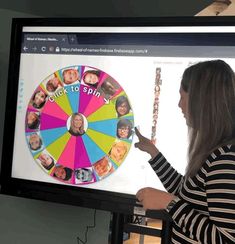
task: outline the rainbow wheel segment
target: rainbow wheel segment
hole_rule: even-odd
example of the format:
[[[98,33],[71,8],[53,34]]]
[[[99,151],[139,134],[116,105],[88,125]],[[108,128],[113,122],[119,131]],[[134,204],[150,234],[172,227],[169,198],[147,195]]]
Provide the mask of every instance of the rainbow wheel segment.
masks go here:
[[[88,123],[93,122],[105,120],[113,119],[117,118],[117,116],[114,103],[108,103],[110,104],[105,104],[87,117]]]
[[[63,83],[63,69],[61,70],[57,70],[55,73],[56,77],[60,79],[59,80]]]
[[[88,129],[86,133],[87,136],[97,145],[98,145],[101,150],[107,155],[109,153],[110,149],[116,138],[99,132],[94,130]],[[95,163],[93,162],[95,161],[91,160],[92,163]],[[89,155],[90,157],[90,154]]]
[[[89,103],[92,99],[94,96],[96,100],[97,99],[99,98],[99,94],[96,89],[96,88],[83,85],[80,85],[80,99],[79,108],[79,112],[85,115],[85,112],[87,108]]]
[[[81,168],[90,167],[91,165],[91,163],[84,143],[84,139],[85,135],[76,137],[75,157],[75,161],[74,159],[75,164],[75,168]]]
[[[41,121],[40,128],[41,132],[43,130],[54,129],[52,128],[66,127],[67,120],[63,120],[49,115],[47,114],[42,113],[41,116]]]
[[[79,103],[80,97],[79,99],[80,95],[80,84],[75,84],[77,85],[71,85],[66,87],[68,91],[67,95],[72,111],[72,113],[78,113]]]
[[[60,127],[62,128],[57,128],[45,130],[41,130],[41,136],[45,145],[45,147],[46,147],[53,143],[58,139],[68,133],[67,127]]]
[[[116,137],[117,127],[117,122],[118,120],[116,118],[114,119],[105,120],[93,122],[89,122],[89,129],[102,133],[108,135],[112,137]]]
[[[63,82],[63,78],[61,73],[60,70],[58,70],[54,73],[55,77],[56,77],[60,80],[61,84]]]
[[[67,142],[57,161],[57,163],[60,165],[64,165],[62,166],[67,167],[71,169],[74,169],[75,154],[76,150],[76,137],[72,136],[71,136]]]
[[[92,167],[84,141],[85,135],[76,138],[77,142],[76,140],[75,159],[74,169],[75,179],[75,184],[79,185],[84,184],[88,184],[96,182],[97,180],[94,174]]]
[[[69,112],[65,111],[60,105],[56,103],[56,101],[54,97],[50,97],[52,98],[49,98],[41,112],[44,114],[46,114],[59,119],[66,120],[70,114],[70,109]]]
[[[90,115],[96,111],[106,103],[102,96],[101,97],[98,93],[98,96],[94,96],[91,98],[84,111],[83,110],[84,115],[88,117]]]
[[[80,81],[82,77],[85,69],[85,66],[79,66],[80,68]]]
[[[88,153],[87,149],[84,142],[85,135],[81,136],[79,136],[76,138],[76,142],[75,157],[74,172],[75,184],[79,185],[82,184],[88,184],[93,183],[97,181],[94,174]],[[101,152],[93,145],[96,149],[96,151],[98,150],[103,156],[103,152]]]
[[[87,133],[82,136],[82,137],[89,159],[92,165],[94,163],[106,155],[106,152],[105,152],[87,135]]]
[[[73,112],[67,94],[70,92],[71,88],[70,86],[65,86],[67,87],[62,87],[59,91],[55,92],[53,96],[50,96],[50,100],[49,101],[53,103],[54,101],[67,115],[71,115]]]
[[[67,144],[71,136],[69,132],[68,132],[64,134],[56,140],[47,146],[47,148],[46,148],[49,153],[57,160],[58,160],[60,156]]]
[[[118,89],[115,94],[111,97],[106,95],[108,95],[109,94],[104,94],[104,92],[99,85],[94,91],[94,89],[91,91],[89,92],[88,90],[88,94],[93,94],[93,96],[86,107],[87,108],[83,111],[84,115],[88,117],[89,116],[96,111],[101,107],[104,105],[108,105],[113,102],[112,101],[112,100],[122,89],[117,82],[113,80],[113,81],[115,84],[115,86],[119,87],[119,91]],[[109,77],[110,78],[107,74],[102,72],[101,83],[105,78]]]

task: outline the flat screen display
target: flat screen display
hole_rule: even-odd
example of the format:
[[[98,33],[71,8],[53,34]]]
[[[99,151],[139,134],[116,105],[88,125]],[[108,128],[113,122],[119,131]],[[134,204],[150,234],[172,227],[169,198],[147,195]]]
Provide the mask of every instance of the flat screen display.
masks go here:
[[[45,19],[40,21],[31,19],[23,20],[16,19],[13,29],[12,47],[9,74],[9,93],[13,94],[13,100],[8,99],[6,109],[6,120],[12,120],[11,139],[8,143],[11,156],[7,160],[3,153],[3,169],[2,184],[8,179],[44,184],[55,187],[68,186],[68,189],[100,191],[107,193],[134,196],[139,189],[147,186],[163,189],[160,181],[148,164],[150,156],[133,147],[138,140],[133,127],[138,127],[141,133],[152,140],[167,159],[183,175],[187,164],[187,127],[183,115],[178,107],[180,83],[183,72],[190,65],[204,60],[223,59],[235,69],[235,27],[226,25],[226,20],[222,26],[211,21],[200,24],[191,19],[191,24],[180,21],[174,25],[164,20],[152,22],[148,24],[120,24],[103,21],[100,25],[91,21],[71,22],[53,21]],[[4,164],[7,164],[8,176],[5,176]]]

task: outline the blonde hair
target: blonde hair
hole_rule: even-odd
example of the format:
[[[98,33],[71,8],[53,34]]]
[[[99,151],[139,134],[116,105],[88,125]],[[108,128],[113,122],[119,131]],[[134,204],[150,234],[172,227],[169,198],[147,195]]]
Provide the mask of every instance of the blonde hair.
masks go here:
[[[70,131],[71,131],[76,134],[76,133],[80,134],[84,134],[85,130],[84,132],[84,120],[83,116],[79,113],[74,113],[73,115],[72,113],[70,127]],[[79,128],[79,130],[75,129],[73,123],[74,120],[76,116],[79,116],[81,118],[82,122],[82,124]]]
[[[128,150],[128,148],[126,144],[124,142],[120,141],[119,142],[115,142],[112,147],[109,153],[109,156],[113,159],[118,163],[120,163],[124,158]],[[116,147],[122,148],[122,154],[121,158],[118,158],[117,155],[112,154],[112,152],[113,148],[117,148]]]
[[[181,88],[188,93],[189,99],[188,101],[189,133],[188,164],[186,170],[186,178],[194,176],[210,154],[217,148],[224,145],[233,144],[235,141],[235,76],[233,71],[228,64],[221,60],[216,60],[212,61],[206,61],[195,64],[186,69],[183,75],[181,83]]]

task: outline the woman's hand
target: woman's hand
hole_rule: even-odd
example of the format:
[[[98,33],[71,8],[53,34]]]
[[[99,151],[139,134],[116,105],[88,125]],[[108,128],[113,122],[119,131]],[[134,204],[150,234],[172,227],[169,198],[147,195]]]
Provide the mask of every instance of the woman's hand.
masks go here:
[[[162,209],[166,209],[166,208],[171,201],[175,198],[177,197],[172,194],[168,193],[167,192],[152,188],[148,187],[140,189],[137,193],[136,196],[136,197],[141,204],[142,204],[144,209],[153,209],[157,210]]]
[[[155,145],[152,142],[152,141],[142,135],[136,127],[135,128],[135,132],[139,140],[139,142],[135,143],[135,147],[141,150],[150,154],[153,159],[159,152]]]

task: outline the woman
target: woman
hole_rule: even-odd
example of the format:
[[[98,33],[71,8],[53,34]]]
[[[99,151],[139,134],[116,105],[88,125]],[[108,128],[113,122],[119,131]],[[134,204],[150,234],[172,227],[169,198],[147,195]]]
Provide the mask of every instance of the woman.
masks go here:
[[[68,68],[70,69],[65,69],[63,72],[63,81],[65,85],[70,85],[76,83],[78,83],[80,79],[80,75],[78,70],[73,68]]]
[[[64,181],[69,181],[71,179],[73,171],[70,168],[62,166],[63,165],[56,165],[54,171],[53,175],[54,177]]]
[[[97,87],[97,85],[99,81],[100,71],[94,70],[87,70],[83,75],[83,80],[85,84],[90,86]]]
[[[117,124],[117,137],[120,139],[128,139],[132,134],[132,132],[133,126],[131,121],[127,119],[120,119]]]
[[[97,175],[101,178],[108,175],[109,174],[114,171],[114,168],[112,164],[109,160],[107,156],[102,158],[94,164],[93,163],[93,167]]]
[[[45,153],[43,153],[39,155],[38,159],[39,159],[42,166],[47,170],[49,170],[53,168],[55,164],[54,159],[49,155]]]
[[[127,97],[123,96],[119,96],[121,97],[118,97],[116,101],[115,108],[117,112],[118,117],[124,116],[125,115],[129,113],[130,113],[131,108],[128,100]]]
[[[35,151],[41,149],[42,145],[42,140],[38,134],[36,133],[32,133],[31,135],[30,133],[29,139],[29,143],[30,149]]]
[[[101,91],[103,92],[106,99],[110,99],[120,88],[119,85],[116,84],[116,87],[115,84],[114,86],[115,82],[112,78],[109,77],[104,80],[104,81],[101,85]]]
[[[167,161],[154,145],[148,139],[144,137],[136,130],[139,141],[135,145],[137,148],[150,154],[152,158],[149,162],[169,193],[151,188],[146,188],[140,189],[137,193],[137,198],[143,205],[144,209],[166,209],[173,219],[171,239],[173,243],[235,243],[235,132],[235,76],[233,71],[228,64],[219,60],[198,63],[186,69],[183,75],[180,91],[181,97],[179,103],[189,129],[189,145],[188,156],[189,160],[186,170],[185,176],[180,175]]]
[[[57,77],[53,77],[52,79],[48,80],[48,82],[46,84],[46,88],[48,92],[55,92],[58,88],[62,87],[62,83],[60,81]]]
[[[83,116],[79,113],[74,113],[71,117],[70,129],[69,130],[70,134],[72,134],[74,136],[80,136],[84,134],[85,133],[84,126],[84,121]]]
[[[27,113],[26,120],[26,124],[29,129],[38,129],[40,124],[40,118],[39,114],[31,111]]]
[[[127,144],[121,141],[119,141],[115,142],[112,146],[111,150],[109,152],[109,157],[113,160],[119,165],[121,164],[125,157],[128,151],[128,147]]]
[[[41,109],[44,105],[46,102],[47,95],[44,91],[40,90],[37,90],[34,94],[32,98],[32,105],[34,108]]]

